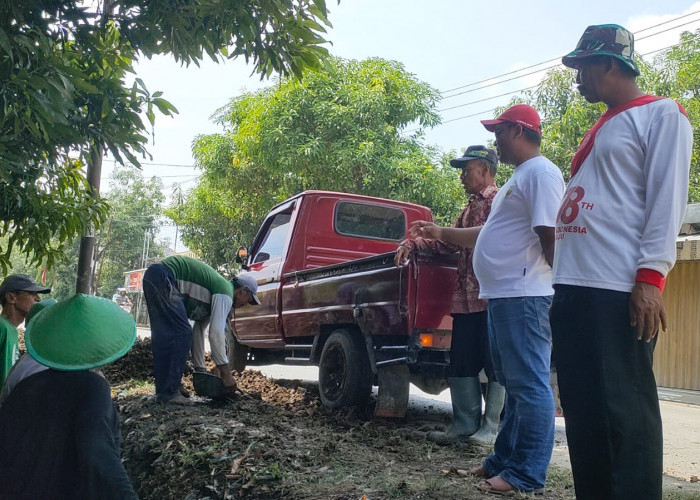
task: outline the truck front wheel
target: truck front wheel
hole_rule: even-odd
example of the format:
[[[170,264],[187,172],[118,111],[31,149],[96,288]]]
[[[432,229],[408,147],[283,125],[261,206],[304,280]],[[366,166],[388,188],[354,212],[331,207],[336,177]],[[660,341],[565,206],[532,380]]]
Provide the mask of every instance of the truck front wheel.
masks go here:
[[[227,352],[228,358],[228,366],[230,370],[240,373],[245,370],[247,363],[249,349],[237,341],[230,325],[226,325],[226,331]]]
[[[371,392],[373,378],[366,348],[359,335],[354,335],[348,330],[340,329],[331,334],[324,346],[321,355],[319,365],[319,390],[322,403],[327,407],[336,408],[353,405],[362,405],[366,403]]]

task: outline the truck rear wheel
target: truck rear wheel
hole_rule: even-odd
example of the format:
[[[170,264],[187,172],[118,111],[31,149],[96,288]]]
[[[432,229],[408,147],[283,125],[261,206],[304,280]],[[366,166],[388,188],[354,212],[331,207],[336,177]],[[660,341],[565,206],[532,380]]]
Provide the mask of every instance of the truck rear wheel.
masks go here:
[[[371,392],[372,382],[372,373],[365,345],[359,335],[354,335],[348,330],[340,329],[331,334],[324,346],[321,355],[319,365],[319,390],[322,403],[327,407],[336,408],[353,405],[362,405],[366,403]]]
[[[227,352],[228,358],[228,366],[230,370],[240,373],[246,369],[249,348],[238,342],[230,326],[227,324],[226,331]]]

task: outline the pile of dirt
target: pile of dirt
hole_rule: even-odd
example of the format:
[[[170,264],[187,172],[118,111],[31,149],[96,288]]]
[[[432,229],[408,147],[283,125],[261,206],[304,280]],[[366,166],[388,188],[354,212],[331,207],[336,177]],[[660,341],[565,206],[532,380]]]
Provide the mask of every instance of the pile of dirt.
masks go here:
[[[137,380],[153,382],[153,361],[150,338],[144,339],[137,339],[132,347],[125,356],[106,366],[102,370],[103,374],[112,385],[117,385],[125,383],[131,380]]]
[[[147,341],[137,343],[133,351],[107,370],[122,420],[124,462],[141,499],[227,499],[242,498],[367,499],[484,498],[475,488],[478,479],[466,475],[464,471],[478,464],[488,450],[474,446],[437,446],[425,437],[429,431],[444,427],[445,422],[415,412],[400,420],[373,419],[373,401],[368,407],[331,410],[320,405],[317,384],[295,380],[273,380],[252,369],[235,376],[242,393],[232,400],[217,402],[192,395],[189,406],[164,405],[154,401],[151,374],[150,346]],[[570,472],[553,470],[545,499],[569,499],[574,497]],[[186,386],[191,387],[191,376],[182,379]]]

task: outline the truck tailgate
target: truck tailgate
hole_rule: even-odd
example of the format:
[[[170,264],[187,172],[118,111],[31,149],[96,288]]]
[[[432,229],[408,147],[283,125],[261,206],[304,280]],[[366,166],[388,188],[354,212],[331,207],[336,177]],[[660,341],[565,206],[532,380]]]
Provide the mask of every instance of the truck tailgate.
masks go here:
[[[425,331],[445,331],[450,332],[452,328],[452,319],[450,315],[451,301],[457,275],[457,256],[426,257],[416,253],[413,269],[415,288],[414,296],[410,299],[415,305],[415,316],[413,322],[414,330]]]

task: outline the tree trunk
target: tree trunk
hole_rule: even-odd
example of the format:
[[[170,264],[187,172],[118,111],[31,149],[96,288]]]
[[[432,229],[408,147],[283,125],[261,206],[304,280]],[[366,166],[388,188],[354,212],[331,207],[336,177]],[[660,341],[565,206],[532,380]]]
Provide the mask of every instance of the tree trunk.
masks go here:
[[[76,286],[76,293],[91,294],[92,273],[94,244],[94,227],[91,227],[88,234],[82,237],[80,245]],[[87,180],[91,188],[93,198],[97,200],[99,197],[100,183],[102,160],[104,148],[102,144],[92,146],[87,171]]]

